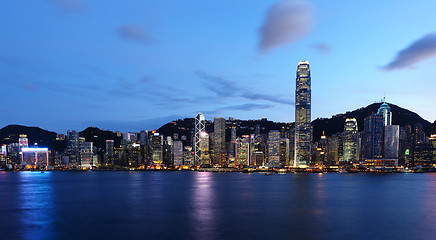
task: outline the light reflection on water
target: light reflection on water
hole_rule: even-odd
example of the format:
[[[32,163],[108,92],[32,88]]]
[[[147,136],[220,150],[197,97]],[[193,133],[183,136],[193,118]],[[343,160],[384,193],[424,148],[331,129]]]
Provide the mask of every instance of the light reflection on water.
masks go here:
[[[259,174],[190,172],[34,172],[0,173],[0,239],[228,239],[399,239],[403,238],[432,239],[436,218],[436,174],[382,174],[378,175],[364,174],[292,174],[267,176]]]
[[[190,224],[192,224],[194,238],[199,239],[203,238],[212,239],[216,239],[216,225],[214,221],[216,213],[216,209],[214,192],[212,178],[214,173],[206,172],[195,173],[192,189],[191,200],[192,209],[190,213],[192,220]]]
[[[20,217],[19,218],[21,222],[20,232],[22,239],[53,239],[54,235],[53,222],[54,218],[53,213],[53,201],[52,174],[51,172],[47,172],[43,173],[39,172],[19,172],[19,193],[18,204],[17,204]]]

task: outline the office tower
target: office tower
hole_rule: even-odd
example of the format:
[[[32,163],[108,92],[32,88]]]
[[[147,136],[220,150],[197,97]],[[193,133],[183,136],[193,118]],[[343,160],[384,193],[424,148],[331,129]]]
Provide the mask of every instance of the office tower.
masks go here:
[[[67,132],[66,141],[66,151],[65,149],[66,154],[69,158],[69,164],[70,164],[77,167],[79,165],[80,161],[79,156],[80,156],[79,139],[79,133],[74,130]]]
[[[399,125],[388,125],[385,127],[384,138],[384,158],[389,159],[398,159],[399,157],[399,141],[400,143],[399,136],[400,134]]]
[[[141,130],[139,134],[139,139],[141,143],[142,144],[144,145],[148,145],[148,139],[149,141],[148,135],[148,131],[146,130]]]
[[[383,117],[383,125],[386,126],[391,125],[392,123],[392,115],[390,106],[385,102],[383,102],[383,103],[379,108],[377,114],[382,115]]]
[[[207,132],[202,132],[200,135],[200,140],[201,158],[201,164],[204,165],[209,165],[211,164],[209,150],[209,134],[205,133]]]
[[[183,142],[181,141],[174,141],[174,166],[182,166],[183,164]]]
[[[280,166],[280,132],[276,130],[275,130],[268,132],[268,165],[271,166]]]
[[[205,118],[200,111],[195,118],[194,143],[193,145],[194,149],[194,164],[198,165],[201,164],[201,145],[200,147],[201,135],[204,131],[205,133]]]
[[[225,136],[225,119],[221,117],[216,117],[218,118],[214,118],[214,135],[213,139],[214,145],[214,164],[218,164],[222,166],[226,165],[225,158],[226,147]]]
[[[152,137],[152,162],[155,164],[162,164],[163,162],[163,136],[159,135],[161,134],[155,132]]]
[[[236,126],[231,126],[230,129],[230,141],[228,145],[228,159],[230,159],[235,158],[236,154],[236,148],[235,150],[236,142]]]
[[[48,157],[48,148],[44,148],[32,147],[33,148],[26,147],[22,147],[21,150],[21,167],[24,168],[34,168],[32,169],[39,168],[45,168],[49,166]]]
[[[164,165],[168,167],[169,166],[174,164],[173,155],[173,150],[174,152],[173,145],[173,141],[171,137],[172,136],[167,136],[165,142],[163,150],[163,161]]]
[[[358,129],[357,120],[354,118],[347,118],[344,125],[343,142],[343,161],[346,162],[355,162],[359,160],[358,153]]]
[[[282,166],[289,166],[290,157],[289,152],[290,152],[289,147],[289,139],[287,138],[281,138],[280,141],[280,162]]]
[[[362,151],[363,149],[363,158],[368,159],[381,159],[383,156],[383,146],[384,138],[383,140],[384,126],[384,117],[380,114],[376,113],[368,116],[364,119],[364,133]]]
[[[244,166],[248,166],[250,163],[250,137],[244,137],[240,138],[237,138],[235,142],[236,149],[235,160],[235,165]]]
[[[297,71],[296,82],[295,105],[295,148],[294,167],[306,165],[310,164],[311,136],[311,80],[310,67],[308,61],[300,61],[298,65]]]
[[[81,168],[84,169],[91,169],[94,164],[93,157],[94,159],[93,148],[93,143],[91,142],[82,142],[80,145],[80,158]]]
[[[28,140],[27,135],[23,134],[20,134],[19,137],[19,143],[20,149],[23,148],[27,148],[28,146]]]
[[[328,165],[336,165],[339,161],[340,158],[339,153],[339,149],[340,141],[338,137],[329,137],[327,140],[326,149],[327,153],[326,154],[326,160]]]
[[[106,164],[114,165],[114,140],[106,140]]]

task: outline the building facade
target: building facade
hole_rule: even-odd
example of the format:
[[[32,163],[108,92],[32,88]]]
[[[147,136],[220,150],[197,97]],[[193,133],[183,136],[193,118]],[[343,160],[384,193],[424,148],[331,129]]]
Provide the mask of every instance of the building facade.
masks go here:
[[[294,167],[302,166],[310,164],[311,142],[311,76],[309,62],[307,61],[300,61],[298,65],[297,71],[296,82],[295,105],[295,148]]]

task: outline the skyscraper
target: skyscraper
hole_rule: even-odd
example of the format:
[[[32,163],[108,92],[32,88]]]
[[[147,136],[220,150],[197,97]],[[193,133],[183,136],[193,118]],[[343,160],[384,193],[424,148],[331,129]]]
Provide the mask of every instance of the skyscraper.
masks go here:
[[[392,123],[392,115],[390,106],[385,102],[383,102],[383,104],[379,107],[377,115],[378,114],[383,116],[383,125],[386,126],[391,125]]]
[[[354,118],[348,118],[350,119],[346,119],[344,126],[343,143],[343,161],[346,162],[350,162],[357,161],[358,159],[358,129],[357,120]]]
[[[295,105],[295,148],[294,167],[305,165],[309,165],[310,161],[311,137],[311,78],[309,62],[307,61],[300,61],[298,65],[297,71],[296,82]]]
[[[384,136],[384,153],[383,157],[387,159],[398,159],[399,155],[399,135],[400,129],[399,125],[388,125],[385,127]]]
[[[225,119],[221,117],[216,117],[218,118],[214,118],[214,138],[213,136],[214,144],[214,164],[220,164],[221,166],[225,165],[225,155],[224,157],[226,151],[225,132]]]
[[[268,133],[268,165],[273,166],[279,166],[280,164],[280,132],[276,130],[273,130]]]
[[[199,164],[201,163],[201,143],[200,145],[201,139],[201,135],[204,131],[205,133],[205,118],[200,111],[195,118],[194,143],[194,164],[198,165]]]

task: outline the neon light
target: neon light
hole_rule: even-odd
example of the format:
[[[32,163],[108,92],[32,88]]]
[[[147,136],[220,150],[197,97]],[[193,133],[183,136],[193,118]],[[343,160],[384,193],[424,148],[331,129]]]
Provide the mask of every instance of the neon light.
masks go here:
[[[25,147],[27,148],[22,148],[21,151],[24,152],[47,152],[48,150],[48,148],[31,148]]]

